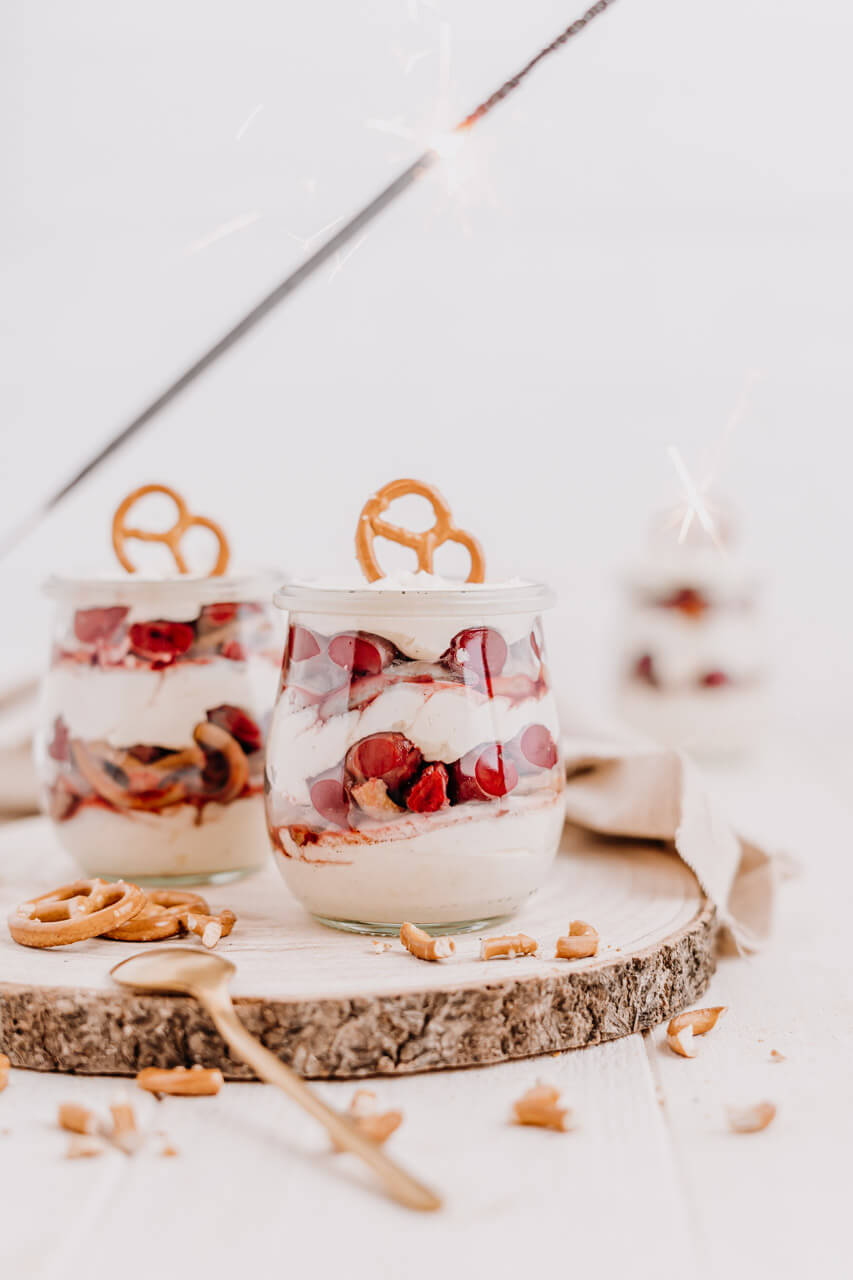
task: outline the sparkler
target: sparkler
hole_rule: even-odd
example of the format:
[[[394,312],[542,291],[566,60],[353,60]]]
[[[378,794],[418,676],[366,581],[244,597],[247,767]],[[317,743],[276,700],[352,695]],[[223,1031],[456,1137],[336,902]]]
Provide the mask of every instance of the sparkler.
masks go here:
[[[276,308],[284,302],[324,264],[333,259],[340,263],[340,252],[390,205],[458,146],[463,136],[520,86],[537,65],[583,31],[587,25],[612,5],[616,0],[598,0],[443,137],[436,140],[380,192],[308,256],[289,274],[123,427],[73,476],[0,540],[0,560],[4,557],[82,482],[153,419]],[[446,59],[446,32],[442,37],[442,58]]]

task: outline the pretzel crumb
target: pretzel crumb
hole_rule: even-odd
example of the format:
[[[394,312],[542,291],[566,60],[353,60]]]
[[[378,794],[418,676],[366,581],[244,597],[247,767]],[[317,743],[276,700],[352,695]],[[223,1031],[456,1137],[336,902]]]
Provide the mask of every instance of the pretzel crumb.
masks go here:
[[[110,1106],[110,1111],[112,1118],[112,1130],[109,1135],[113,1143],[127,1155],[135,1154],[142,1142],[142,1137],[137,1129],[134,1109],[125,1093],[118,1093]]]
[[[4,1054],[0,1054],[0,1093],[6,1088],[8,1084],[11,1065],[10,1059]]]
[[[187,930],[200,938],[203,945],[210,949],[214,948],[221,938],[229,935],[236,920],[236,916],[233,911],[226,909],[215,915],[209,915],[187,912],[186,923]]]
[[[771,1050],[769,1057],[772,1063],[780,1063],[786,1061],[786,1056],[776,1049]]]
[[[588,958],[596,955],[599,943],[599,935],[593,926],[583,921],[575,920],[570,923],[568,934],[557,938],[555,958],[568,959],[575,959]]]
[[[175,1146],[168,1142],[163,1145],[160,1151],[160,1155],[163,1157],[174,1157],[179,1155],[179,1150]]]
[[[567,1133],[571,1128],[572,1118],[570,1109],[558,1105],[562,1092],[555,1087],[541,1084],[532,1088],[513,1103],[514,1122],[520,1125],[540,1127]]]
[[[382,1145],[400,1125],[403,1119],[402,1111],[394,1110],[378,1114],[376,1095],[370,1090],[358,1089],[350,1101],[347,1113],[361,1133],[377,1145]],[[333,1143],[336,1149],[341,1150],[339,1144]]]
[[[760,1132],[767,1128],[777,1114],[777,1107],[772,1103],[765,1101],[748,1107],[727,1107],[727,1116],[729,1127],[732,1132],[742,1134]]]
[[[669,1046],[676,1055],[687,1058],[695,1058],[698,1052],[693,1039],[710,1031],[726,1011],[726,1007],[720,1006],[703,1009],[687,1011],[674,1017],[668,1025],[666,1039]]]
[[[406,922],[401,926],[400,935],[400,940],[407,950],[417,958],[426,961],[437,961],[447,958],[455,952],[455,943],[452,938],[446,936],[438,937],[433,937],[412,923]]]
[[[136,1085],[148,1092],[178,1096],[212,1096],[217,1094],[225,1081],[220,1070],[195,1066],[189,1069],[180,1066],[172,1069],[146,1068],[140,1071],[136,1078]]]
[[[505,935],[482,939],[480,945],[480,960],[488,960],[499,958],[513,958],[535,954],[538,948],[538,941],[523,933],[512,935]]]
[[[100,1125],[96,1115],[84,1107],[75,1103],[63,1103],[59,1106],[57,1118],[59,1127],[69,1132],[84,1135],[93,1135],[99,1132]]]
[[[392,943],[386,940],[374,939],[371,944],[374,954],[382,954],[388,951],[392,948]]]
[[[73,1133],[70,1138],[65,1154],[67,1159],[86,1158],[96,1157],[102,1155],[104,1151],[104,1145],[98,1138],[90,1135],[84,1135]]]

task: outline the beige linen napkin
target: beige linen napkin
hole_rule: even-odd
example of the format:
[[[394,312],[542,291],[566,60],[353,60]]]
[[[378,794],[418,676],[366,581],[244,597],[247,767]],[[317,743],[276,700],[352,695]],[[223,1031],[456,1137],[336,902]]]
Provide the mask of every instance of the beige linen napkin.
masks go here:
[[[700,885],[717,909],[726,949],[742,952],[758,950],[770,932],[777,874],[774,857],[735,832],[717,802],[708,793],[695,767],[684,754],[627,736],[593,738],[574,736],[564,738],[567,773],[566,811],[568,823],[599,834],[667,842],[695,874]]]

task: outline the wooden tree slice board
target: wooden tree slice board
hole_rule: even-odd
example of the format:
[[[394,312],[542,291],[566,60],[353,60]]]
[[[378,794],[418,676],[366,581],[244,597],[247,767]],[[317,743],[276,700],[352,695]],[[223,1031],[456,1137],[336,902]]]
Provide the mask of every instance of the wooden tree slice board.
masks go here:
[[[477,936],[458,935],[456,957],[436,965],[417,961],[397,943],[379,953],[370,939],[334,931],[314,923],[290,897],[273,866],[239,884],[202,891],[214,906],[231,906],[239,916],[234,931],[218,948],[237,965],[232,991],[240,1018],[273,1052],[308,1077],[346,1078],[488,1064],[520,1057],[580,1047],[639,1031],[667,1019],[702,996],[714,969],[715,913],[686,866],[673,854],[653,848],[568,832],[547,884],[508,926],[540,941],[540,957],[481,962]],[[0,831],[0,1044],[16,1067],[94,1074],[135,1074],[142,1066],[215,1065],[231,1078],[251,1078],[251,1071],[231,1056],[204,1012],[189,998],[134,994],[114,985],[108,969],[141,946],[98,939],[44,952],[15,945],[9,936],[4,918],[18,902],[76,877],[75,868],[58,847],[45,819],[13,823]],[[584,961],[554,961],[554,942],[574,918],[591,922],[601,935],[600,955]]]

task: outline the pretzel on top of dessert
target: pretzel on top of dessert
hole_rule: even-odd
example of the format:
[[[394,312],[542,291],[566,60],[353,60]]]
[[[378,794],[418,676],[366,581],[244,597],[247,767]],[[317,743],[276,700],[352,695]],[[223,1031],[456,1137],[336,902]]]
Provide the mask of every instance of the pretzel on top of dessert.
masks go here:
[[[374,542],[377,537],[402,545],[415,552],[419,571],[433,573],[434,552],[448,541],[464,546],[470,557],[470,569],[466,582],[483,583],[485,575],[485,558],[482,546],[473,535],[455,525],[447,502],[435,487],[418,480],[402,478],[390,482],[378,490],[366,502],[359,517],[356,533],[356,554],[366,578],[372,583],[385,576],[376,556]],[[411,495],[425,498],[431,505],[435,518],[433,525],[424,531],[416,531],[385,521],[383,514],[394,500]]]
[[[170,551],[180,574],[184,575],[191,572],[181,550],[181,543],[188,530],[195,527],[205,528],[213,534],[218,544],[218,555],[208,576],[217,577],[226,574],[230,557],[229,543],[221,526],[210,518],[193,514],[180,494],[171,487],[161,484],[146,484],[134,490],[122,500],[115,512],[112,524],[112,541],[117,558],[127,573],[136,573],[136,567],[127,554],[126,543],[131,540],[165,544]],[[129,511],[141,498],[155,493],[162,494],[171,499],[178,513],[172,526],[162,531],[145,529],[125,524]]]

